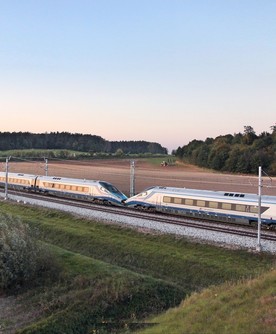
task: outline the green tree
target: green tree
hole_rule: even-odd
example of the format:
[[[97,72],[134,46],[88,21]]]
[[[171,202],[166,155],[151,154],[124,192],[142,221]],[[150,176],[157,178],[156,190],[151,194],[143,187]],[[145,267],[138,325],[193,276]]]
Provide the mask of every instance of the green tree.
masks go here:
[[[240,146],[236,145],[237,146],[233,147],[229,153],[228,159],[226,160],[225,165],[225,170],[229,171],[230,172],[238,172],[238,162],[242,153],[241,154],[242,148],[241,150]]]
[[[244,132],[243,139],[243,143],[247,145],[251,145],[257,137],[255,132],[253,128],[250,126],[244,126]]]
[[[124,155],[124,153],[122,149],[120,148],[118,149],[117,150],[115,153],[116,156],[120,156],[120,157]]]

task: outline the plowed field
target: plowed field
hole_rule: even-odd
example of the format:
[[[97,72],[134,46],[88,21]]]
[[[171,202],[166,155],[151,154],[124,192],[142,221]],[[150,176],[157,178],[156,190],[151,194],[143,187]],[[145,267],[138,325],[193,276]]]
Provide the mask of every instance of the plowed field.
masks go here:
[[[150,163],[142,158],[135,161],[135,192],[137,193],[149,187],[157,185],[162,186],[184,187],[188,188],[214,190],[220,190],[230,192],[239,192],[258,193],[258,182],[257,171],[255,176],[241,175],[223,174],[180,163],[164,167]],[[69,161],[63,162],[49,161],[48,166],[48,176],[54,176],[69,177],[85,179],[93,179],[102,180],[110,182],[116,186],[127,195],[129,195],[130,189],[130,160],[112,160]],[[42,175],[45,175],[45,164],[41,162],[9,162],[9,172],[17,172]],[[263,181],[262,194],[276,195],[276,178],[271,179],[264,176]]]

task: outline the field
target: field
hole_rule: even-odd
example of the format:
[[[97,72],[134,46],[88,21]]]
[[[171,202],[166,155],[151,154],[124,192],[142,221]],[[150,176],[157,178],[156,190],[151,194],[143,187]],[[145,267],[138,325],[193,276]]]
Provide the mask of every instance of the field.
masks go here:
[[[189,239],[134,230],[121,226],[89,220],[62,212],[2,201],[0,201],[0,221],[5,224],[5,219],[17,219],[28,224],[39,238],[39,243],[47,247],[58,265],[56,277],[43,275],[45,282],[41,285],[35,280],[15,295],[0,295],[0,333],[9,334],[18,333],[22,334],[95,333],[107,334],[111,333],[124,334],[136,333],[141,326],[143,334],[179,333],[246,333],[250,334],[267,333],[275,333],[276,281],[275,256],[219,247],[189,241]],[[165,167],[161,167],[161,159],[136,159],[135,164],[135,187],[137,192],[154,185],[184,187],[254,193],[258,192],[258,176],[221,174],[176,162]],[[48,175],[89,179],[101,179],[111,182],[128,195],[130,186],[130,160],[113,160],[71,161],[64,162],[48,161]],[[23,162],[17,163],[10,161],[9,172],[45,174],[45,164],[40,162]],[[275,194],[275,179],[264,178],[262,194]]]
[[[135,160],[135,192],[137,193],[142,191],[146,188],[157,185],[162,186],[184,187],[188,188],[237,192],[258,193],[258,181],[257,170],[255,176],[224,174],[211,171],[178,162],[177,161],[165,167],[161,167],[162,160],[158,159],[139,159]],[[114,160],[100,160],[76,161],[49,161],[48,166],[48,176],[54,176],[71,177],[75,178],[104,180],[110,182],[116,186],[127,195],[129,195],[130,189],[130,159]],[[45,162],[10,162],[9,164],[9,171],[43,175],[45,174]],[[276,195],[276,178],[263,177],[262,195]],[[2,170],[5,169],[3,164]]]
[[[0,294],[0,332],[4,334],[54,334],[65,333],[86,334],[90,333],[105,334],[135,334],[141,323],[145,323],[147,333],[170,333],[174,334],[187,333],[210,333],[214,334],[229,333],[246,333],[250,334],[267,333],[275,333],[275,269],[275,257],[268,254],[257,254],[240,250],[234,250],[191,242],[187,239],[166,235],[142,233],[128,228],[112,224],[106,224],[77,217],[62,212],[0,201],[0,219],[3,223],[14,218],[18,226],[18,217],[23,222],[27,222],[39,236],[40,244],[46,246],[52,255],[50,262],[52,270],[30,281],[20,293],[5,296]],[[152,316],[161,314],[165,317],[149,320]],[[13,249],[17,250],[20,245],[16,242]],[[152,328],[148,323],[160,324]],[[258,278],[252,286],[252,277]],[[266,272],[270,276],[262,278]],[[170,314],[164,311],[171,309]],[[178,307],[183,299],[184,303]]]

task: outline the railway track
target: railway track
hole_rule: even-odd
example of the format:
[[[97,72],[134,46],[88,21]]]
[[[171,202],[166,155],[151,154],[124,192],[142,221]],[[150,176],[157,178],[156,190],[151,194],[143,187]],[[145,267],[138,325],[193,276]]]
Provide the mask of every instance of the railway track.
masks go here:
[[[225,224],[214,222],[199,220],[193,220],[189,218],[151,213],[138,211],[131,209],[107,206],[98,205],[74,199],[67,199],[42,195],[40,194],[28,193],[17,191],[9,191],[10,194],[22,197],[22,201],[26,203],[28,199],[31,199],[65,205],[82,209],[97,211],[109,214],[138,219],[142,219],[165,224],[175,225],[188,228],[203,229],[207,231],[222,233],[230,235],[245,237],[255,239],[257,238],[257,228],[246,226]],[[266,230],[262,230],[262,240],[272,241],[276,242],[276,234],[274,231]]]

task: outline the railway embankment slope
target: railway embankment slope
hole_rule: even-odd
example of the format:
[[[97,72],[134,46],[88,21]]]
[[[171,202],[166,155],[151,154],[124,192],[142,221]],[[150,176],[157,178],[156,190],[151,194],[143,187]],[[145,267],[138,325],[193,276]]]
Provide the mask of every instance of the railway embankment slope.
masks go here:
[[[192,334],[201,333],[209,334],[238,333],[254,334],[265,333],[276,333],[276,270],[273,270],[255,279],[247,280],[243,280],[237,283],[227,283],[214,287],[206,289],[199,293],[194,293],[188,298],[178,307],[170,310],[161,316],[155,317],[150,320],[155,325],[149,329],[137,332],[137,334],[186,333]]]
[[[246,333],[258,333],[253,331],[260,320],[267,333],[273,333],[275,326],[271,320],[271,316],[275,302],[275,271],[270,271],[275,265],[275,256],[263,253],[257,254],[243,250],[235,250],[192,242],[187,238],[164,235],[146,230],[134,230],[123,226],[86,219],[63,212],[1,201],[0,211],[29,225],[38,240],[47,247],[59,265],[59,274],[42,280],[43,284],[29,284],[17,289],[15,295],[8,291],[2,291],[1,299],[4,306],[7,300],[13,303],[13,308],[0,313],[1,333],[86,333],[95,331],[101,333],[133,333],[141,327],[146,327],[149,334],[168,325],[175,314],[178,326],[165,333],[183,333],[183,327],[189,318],[192,323],[194,317],[198,323],[203,325],[205,319],[204,331],[215,328],[216,313],[225,310],[225,315],[218,323],[221,328],[227,328],[228,322],[226,315],[240,308],[242,316],[236,318]],[[265,314],[257,313],[255,318],[251,317],[252,299],[257,286],[261,286],[255,297],[255,302]],[[158,324],[153,326],[147,318],[166,313],[171,319],[156,318],[153,322]],[[187,333],[200,333],[197,327],[187,328]],[[20,317],[15,318],[12,309],[20,310]]]

